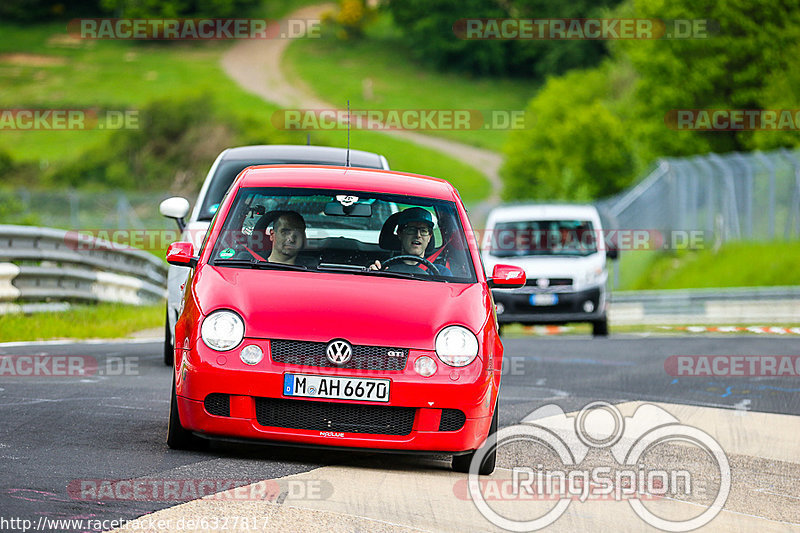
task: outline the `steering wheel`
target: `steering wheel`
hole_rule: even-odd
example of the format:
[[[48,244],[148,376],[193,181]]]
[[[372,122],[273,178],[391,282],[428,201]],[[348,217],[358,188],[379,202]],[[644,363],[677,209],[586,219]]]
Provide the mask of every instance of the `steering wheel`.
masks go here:
[[[426,258],[414,255],[398,255],[400,256],[395,256],[388,259],[382,263],[382,267],[386,269],[389,265],[406,260],[413,260],[425,265],[430,271],[422,271],[429,275],[433,274],[436,275],[440,275],[438,268],[430,261]]]

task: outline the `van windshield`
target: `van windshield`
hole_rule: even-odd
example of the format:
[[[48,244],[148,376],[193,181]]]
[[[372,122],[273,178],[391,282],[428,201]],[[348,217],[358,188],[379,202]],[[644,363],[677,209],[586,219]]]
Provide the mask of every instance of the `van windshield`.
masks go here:
[[[531,221],[518,221],[498,223],[495,227],[491,239],[490,254],[497,257],[541,256],[587,256],[597,252],[596,237],[592,222],[585,220],[533,220]]]

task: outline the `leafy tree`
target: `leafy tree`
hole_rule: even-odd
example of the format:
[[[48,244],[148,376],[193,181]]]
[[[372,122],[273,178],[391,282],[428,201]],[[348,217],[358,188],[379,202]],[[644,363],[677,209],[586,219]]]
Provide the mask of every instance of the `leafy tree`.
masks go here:
[[[550,75],[559,75],[570,70],[596,66],[609,54],[605,40],[520,40],[513,43],[513,67],[516,72],[528,74],[538,79],[544,79]],[[550,0],[515,0],[510,3],[509,16],[528,19],[559,18],[600,18],[609,15],[609,9],[619,4],[620,0],[573,0],[569,2],[554,2]]]
[[[528,117],[532,117],[533,126],[512,135],[506,149],[507,159],[503,171],[505,182],[504,196],[508,199],[529,198],[571,200],[588,200],[599,196],[612,194],[628,186],[633,167],[627,129],[608,100],[613,91],[609,81],[613,79],[604,68],[587,71],[574,71],[561,78],[551,78],[527,108]]]
[[[116,16],[123,18],[167,18],[197,16],[202,17],[222,17],[243,16],[256,7],[260,6],[261,2],[257,0],[120,0],[100,0],[100,4],[106,11],[111,12]]]
[[[613,54],[630,62],[638,76],[632,110],[634,134],[640,142],[641,150],[638,156],[643,163],[659,157],[688,155],[710,151],[721,152],[746,149],[751,145],[751,132],[694,132],[669,130],[664,123],[664,116],[672,109],[758,109],[776,98],[775,91],[785,83],[784,73],[793,70],[794,56],[786,51],[800,41],[800,11],[795,0],[731,0],[723,3],[712,0],[634,0],[619,9],[619,16],[630,16],[666,19],[708,19],[712,21],[708,38],[621,41],[614,43]]]
[[[491,0],[441,0],[433,3],[428,0],[392,0],[387,4],[395,22],[401,29],[419,59],[432,64],[437,68],[467,71],[477,74],[499,74],[508,72],[507,56],[508,42],[489,40],[463,40],[456,37],[452,27],[457,20],[465,18],[501,18],[507,16],[506,12],[498,3]]]

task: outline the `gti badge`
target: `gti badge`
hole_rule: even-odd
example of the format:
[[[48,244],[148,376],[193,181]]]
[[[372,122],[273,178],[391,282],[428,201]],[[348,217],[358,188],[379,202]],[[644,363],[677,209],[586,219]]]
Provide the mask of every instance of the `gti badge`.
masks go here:
[[[328,343],[326,351],[326,356],[331,363],[338,365],[346,364],[352,358],[352,347],[350,343],[341,339],[337,339]]]

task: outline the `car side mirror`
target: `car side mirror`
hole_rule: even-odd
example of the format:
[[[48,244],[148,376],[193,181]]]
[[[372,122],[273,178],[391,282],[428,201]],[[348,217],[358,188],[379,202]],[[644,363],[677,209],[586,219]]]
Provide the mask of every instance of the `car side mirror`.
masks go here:
[[[490,288],[514,289],[523,287],[526,282],[526,275],[524,270],[520,267],[509,265],[498,264],[493,267],[492,275],[487,282]]]
[[[194,248],[192,243],[188,242],[175,242],[170,244],[167,250],[166,255],[167,262],[172,265],[179,266],[189,267],[193,268],[197,265],[199,258],[193,255],[194,253]]]
[[[166,217],[175,219],[181,232],[186,227],[185,218],[189,211],[190,207],[189,201],[181,197],[172,197],[160,202],[159,210],[162,215]]]
[[[606,256],[608,259],[615,260],[619,258],[619,250],[615,247],[609,247],[606,251]]]

